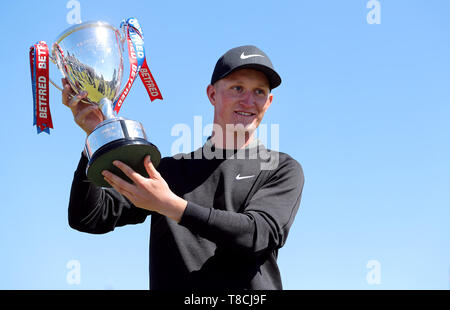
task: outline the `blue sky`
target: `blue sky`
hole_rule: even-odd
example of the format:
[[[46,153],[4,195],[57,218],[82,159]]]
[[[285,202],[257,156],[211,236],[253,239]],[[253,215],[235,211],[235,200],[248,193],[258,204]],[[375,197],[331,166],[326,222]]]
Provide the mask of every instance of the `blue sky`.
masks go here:
[[[450,289],[450,121],[450,39],[449,2],[444,0],[427,1],[381,0],[381,24],[367,24],[367,0],[335,1],[141,1],[127,5],[122,1],[80,1],[82,21],[103,20],[118,26],[122,19],[135,16],[143,28],[148,63],[165,99],[151,103],[140,81],[136,81],[120,112],[122,116],[142,122],[151,141],[168,157],[175,137],[171,136],[171,129],[181,122],[193,127],[195,115],[202,117],[203,125],[211,123],[213,110],[206,96],[206,88],[216,61],[229,48],[246,44],[256,44],[268,54],[283,79],[282,85],[274,91],[274,101],[262,122],[280,125],[280,150],[289,154],[302,164],[306,179],[301,205],[286,245],[280,250],[279,263],[285,289]],[[73,123],[70,111],[61,104],[59,91],[52,88],[50,105],[55,129],[50,134],[37,135],[32,123],[32,102],[27,49],[39,39],[52,43],[60,32],[68,27],[66,1],[12,1],[3,3],[0,15],[4,25],[4,46],[0,51],[3,118],[0,127],[3,156],[1,167],[0,194],[2,198],[0,236],[0,289],[148,289],[148,248],[150,219],[141,225],[127,226],[105,235],[89,235],[72,230],[67,224],[67,207],[72,177],[84,144],[84,133]],[[80,263],[80,284],[67,283],[68,263],[73,260]],[[366,265],[374,259],[378,264],[379,284],[372,284],[366,278],[375,271]],[[59,82],[60,73],[53,67],[50,75]]]

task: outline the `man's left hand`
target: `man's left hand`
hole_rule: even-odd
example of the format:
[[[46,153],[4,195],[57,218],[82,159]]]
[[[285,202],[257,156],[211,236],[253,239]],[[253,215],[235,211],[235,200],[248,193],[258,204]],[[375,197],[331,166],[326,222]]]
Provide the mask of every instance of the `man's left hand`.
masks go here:
[[[150,178],[145,178],[123,162],[117,160],[112,163],[117,167],[128,177],[135,183],[133,185],[105,169],[102,173],[105,180],[116,190],[121,194],[125,196],[137,207],[162,214],[178,222],[179,222],[187,205],[187,201],[176,195],[172,192],[166,182],[155,168],[152,163],[148,154],[144,160],[144,165]]]

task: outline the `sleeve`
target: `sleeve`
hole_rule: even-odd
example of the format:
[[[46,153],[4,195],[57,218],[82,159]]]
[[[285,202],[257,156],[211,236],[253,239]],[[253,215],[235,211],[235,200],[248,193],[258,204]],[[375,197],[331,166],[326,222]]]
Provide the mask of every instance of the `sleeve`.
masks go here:
[[[118,226],[123,226],[129,224],[136,224],[144,222],[146,218],[150,213],[149,211],[136,207],[127,199],[112,188],[105,188],[99,187],[92,183],[88,180],[85,172],[88,162],[87,157],[83,154],[74,175],[71,190],[68,211],[68,220],[70,227],[79,231],[96,234],[106,233],[113,230]]]
[[[280,248],[285,244],[289,231],[299,207],[304,183],[304,177],[301,165],[291,158],[282,164],[254,194],[242,212],[235,212],[203,207],[193,202],[189,201],[186,209],[179,224],[187,228],[205,238],[214,242],[219,246],[226,247],[249,254],[259,255]]]

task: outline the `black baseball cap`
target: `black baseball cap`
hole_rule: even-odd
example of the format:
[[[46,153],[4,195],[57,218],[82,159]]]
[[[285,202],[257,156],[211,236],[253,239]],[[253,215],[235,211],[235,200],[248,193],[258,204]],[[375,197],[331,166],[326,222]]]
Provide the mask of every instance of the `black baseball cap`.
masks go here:
[[[211,84],[213,84],[236,70],[247,68],[254,69],[262,72],[267,76],[270,85],[270,89],[274,89],[281,84],[281,78],[274,68],[268,56],[261,50],[257,47],[252,45],[246,45],[230,49],[223,55],[218,60],[214,69],[211,80]]]

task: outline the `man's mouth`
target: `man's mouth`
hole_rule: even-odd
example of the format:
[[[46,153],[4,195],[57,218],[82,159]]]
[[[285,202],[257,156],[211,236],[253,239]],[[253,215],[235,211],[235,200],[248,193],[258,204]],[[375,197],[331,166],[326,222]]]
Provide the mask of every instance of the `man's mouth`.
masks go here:
[[[255,113],[242,111],[235,111],[236,114],[244,116],[251,116],[255,115]]]

